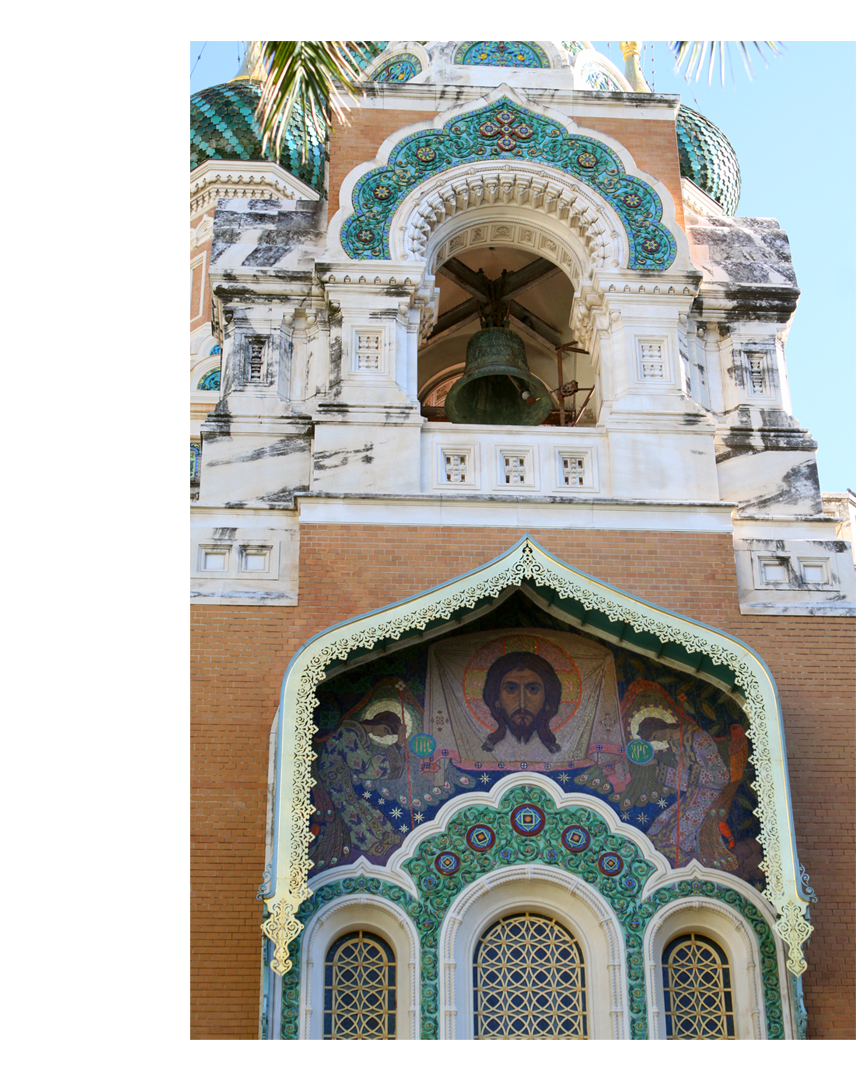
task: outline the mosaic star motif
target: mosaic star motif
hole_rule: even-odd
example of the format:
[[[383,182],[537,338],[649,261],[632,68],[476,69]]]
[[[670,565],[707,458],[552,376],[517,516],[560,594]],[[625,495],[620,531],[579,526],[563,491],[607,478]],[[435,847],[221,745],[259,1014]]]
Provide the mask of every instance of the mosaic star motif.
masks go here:
[[[512,826],[516,832],[523,836],[534,836],[541,832],[545,824],[545,815],[543,810],[534,804],[524,803],[515,808],[511,814],[511,820]]]
[[[468,831],[466,839],[469,846],[475,851],[480,852],[484,852],[490,849],[495,842],[495,834],[489,826],[480,824],[474,826]]]
[[[614,852],[603,852],[598,861],[598,865],[602,873],[608,876],[617,876],[624,868],[624,862],[620,855]]]
[[[565,829],[561,838],[563,844],[568,851],[575,853],[581,853],[588,849],[590,842],[590,834],[585,828],[579,825],[573,825]]]
[[[441,852],[437,857],[435,861],[435,867],[440,873],[448,876],[456,873],[460,865],[460,861],[457,855],[451,852]]]
[[[353,193],[353,212],[342,226],[341,241],[347,255],[354,259],[390,259],[389,235],[392,219],[406,196],[417,186],[438,173],[469,162],[524,161],[549,165],[583,181],[611,204],[626,230],[629,248],[629,269],[665,270],[672,264],[677,253],[675,238],[662,224],[663,204],[654,189],[644,181],[627,174],[618,156],[603,143],[588,136],[572,134],[553,121],[502,97],[497,103],[451,119],[440,131],[429,129],[409,134],[392,149],[388,163],[368,172],[358,181]]]

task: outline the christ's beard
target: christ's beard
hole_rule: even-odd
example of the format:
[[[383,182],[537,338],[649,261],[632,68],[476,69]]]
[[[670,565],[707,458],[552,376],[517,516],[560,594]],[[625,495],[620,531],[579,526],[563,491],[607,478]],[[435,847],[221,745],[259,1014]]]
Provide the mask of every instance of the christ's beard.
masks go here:
[[[505,715],[507,729],[519,742],[528,743],[535,732],[543,712],[536,716],[527,710],[523,709],[515,711],[511,716]]]

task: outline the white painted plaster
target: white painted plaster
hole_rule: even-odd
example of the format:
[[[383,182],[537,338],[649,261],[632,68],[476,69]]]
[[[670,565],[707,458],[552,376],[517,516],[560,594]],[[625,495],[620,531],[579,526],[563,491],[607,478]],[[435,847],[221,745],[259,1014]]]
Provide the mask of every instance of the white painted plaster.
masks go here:
[[[636,531],[668,531],[730,534],[732,505],[721,503],[676,503],[672,505],[656,501],[640,501],[631,505],[621,501],[574,499],[557,500],[552,503],[537,499],[454,499],[443,496],[415,496],[405,501],[390,495],[375,497],[328,493],[299,495],[300,523],[344,524],[349,523],[398,525],[514,527],[523,530],[539,528],[577,528]]]

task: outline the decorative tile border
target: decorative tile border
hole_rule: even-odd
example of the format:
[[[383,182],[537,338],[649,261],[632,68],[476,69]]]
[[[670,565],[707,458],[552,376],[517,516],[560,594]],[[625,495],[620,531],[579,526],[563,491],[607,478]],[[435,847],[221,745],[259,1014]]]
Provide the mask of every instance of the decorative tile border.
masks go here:
[[[344,250],[352,259],[390,259],[389,233],[395,212],[409,193],[430,177],[469,162],[539,163],[555,167],[587,184],[610,204],[621,221],[629,241],[629,269],[666,270],[678,255],[675,238],[662,223],[663,205],[653,186],[627,173],[617,153],[598,139],[569,132],[557,121],[532,111],[504,96],[496,101],[471,112],[454,116],[439,130],[432,128],[409,134],[392,149],[386,164],[369,171],[358,180],[352,195],[353,212],[345,221],[340,234]]]
[[[544,50],[534,42],[520,41],[467,41],[459,43],[452,62],[457,65],[466,65],[527,68],[550,68],[550,62]]]
[[[454,899],[478,878],[500,868],[532,863],[564,869],[598,891],[614,912],[624,934],[627,965],[627,991],[632,1039],[645,1039],[649,1037],[643,943],[646,928],[668,903],[689,897],[721,901],[741,913],[754,931],[760,952],[767,1039],[785,1038],[775,939],[768,924],[758,909],[735,889],[695,878],[658,889],[647,899],[642,897],[645,883],[656,868],[622,832],[611,830],[605,819],[588,807],[563,806],[560,811],[547,791],[527,783],[507,790],[495,807],[476,799],[455,814],[447,825],[420,842],[414,854],[402,864],[418,889],[417,897],[382,878],[362,874],[327,883],[301,904],[293,922],[302,926],[328,901],[353,895],[379,895],[396,903],[411,917],[420,937],[422,1039],[439,1039],[439,935]],[[300,1004],[300,967],[301,938],[297,936],[291,951],[292,966],[283,982],[281,1038],[298,1039]]]
[[[390,83],[405,82],[413,78],[422,71],[422,63],[416,55],[411,53],[404,53],[396,55],[367,77],[368,81]]]

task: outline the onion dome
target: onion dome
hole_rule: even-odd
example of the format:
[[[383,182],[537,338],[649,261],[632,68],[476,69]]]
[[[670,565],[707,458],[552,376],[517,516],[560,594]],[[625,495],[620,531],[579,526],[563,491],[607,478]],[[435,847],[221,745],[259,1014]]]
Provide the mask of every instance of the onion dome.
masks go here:
[[[351,55],[357,65],[361,70],[365,70],[386,48],[390,41],[360,41],[359,48],[350,50]]]
[[[734,215],[739,201],[741,186],[740,169],[735,151],[723,133],[708,118],[682,104],[677,115],[677,136],[681,176],[688,178],[721,206],[727,216]]]
[[[191,127],[190,166],[191,170],[206,160],[215,159],[234,161],[277,161],[280,166],[324,196],[325,146],[309,125],[306,160],[303,159],[303,138],[297,106],[283,138],[279,159],[271,147],[263,155],[261,134],[255,115],[260,96],[260,85],[243,77],[224,84],[205,89],[191,97]]]

